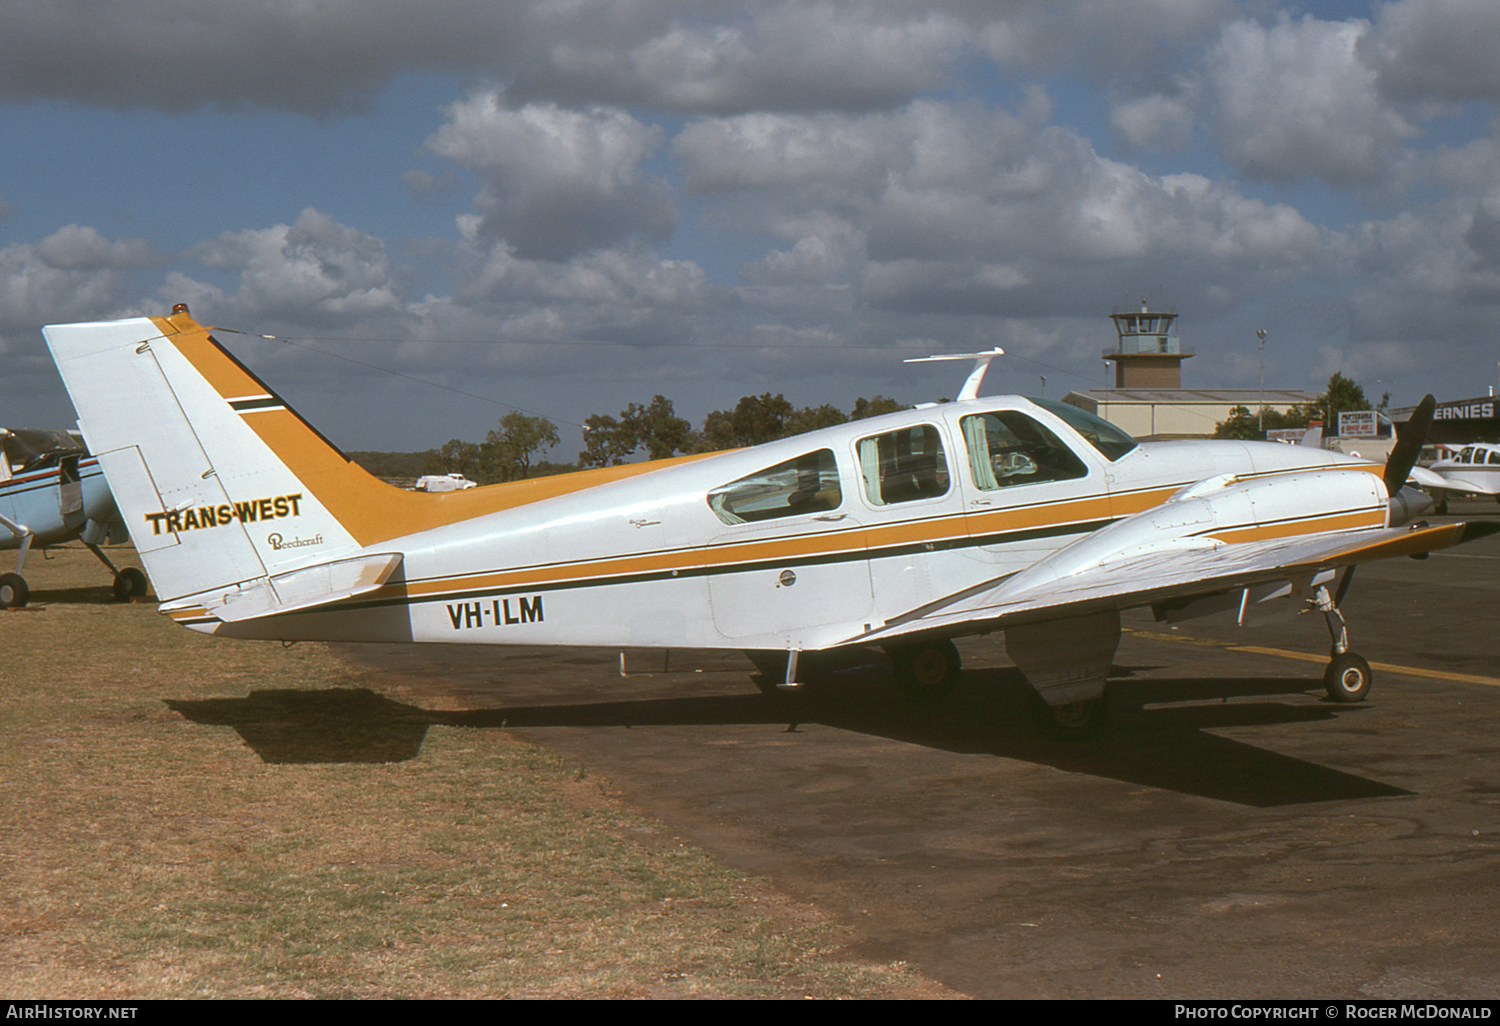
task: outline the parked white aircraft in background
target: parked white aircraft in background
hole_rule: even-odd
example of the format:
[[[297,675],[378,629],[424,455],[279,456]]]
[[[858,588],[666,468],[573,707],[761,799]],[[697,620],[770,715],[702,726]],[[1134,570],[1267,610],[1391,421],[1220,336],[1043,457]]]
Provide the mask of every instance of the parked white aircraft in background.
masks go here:
[[[1430,486],[1426,489],[1435,496],[1440,511],[1447,512],[1447,499],[1450,494],[1473,494],[1500,497],[1500,445],[1476,443],[1462,447],[1457,453],[1432,463],[1428,470],[1439,479],[1435,488]]]
[[[1335,652],[1324,681],[1334,700],[1361,700],[1372,682],[1367,662],[1350,652],[1338,606],[1356,563],[1447,548],[1500,526],[1409,524],[1429,500],[1401,485],[1421,443],[1422,413],[1389,469],[1314,448],[1228,441],[1140,444],[1104,421],[1057,401],[977,396],[987,352],[957,400],[833,427],[750,448],[435,494],[402,491],[383,484],[341,455],[179,306],[170,317],[45,327],[48,343],[167,616],[202,632],[241,638],[742,649],[777,661],[780,684],[797,684],[800,655],[869,644],[886,648],[903,688],[925,697],[945,693],[960,675],[954,637],[1003,629],[1008,653],[1044,701],[1052,722],[1083,726],[1095,721],[1120,632],[1120,610],[1146,606],[1175,619],[1230,609],[1246,624],[1318,608],[1327,618]]]
[[[0,610],[25,606],[29,599],[29,585],[22,575],[27,557],[33,545],[46,546],[81,540],[113,574],[115,596],[122,600],[146,593],[146,577],[131,566],[119,571],[98,547],[107,541],[125,541],[126,534],[100,468],[81,443],[66,431],[0,429],[0,549],[18,549],[14,573],[0,573]]]

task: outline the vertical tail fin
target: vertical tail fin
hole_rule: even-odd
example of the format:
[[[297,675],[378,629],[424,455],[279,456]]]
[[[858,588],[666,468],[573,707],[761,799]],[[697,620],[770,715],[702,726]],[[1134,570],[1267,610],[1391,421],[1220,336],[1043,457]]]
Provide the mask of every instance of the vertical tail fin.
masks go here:
[[[362,478],[360,492],[386,487],[352,465],[179,308],[171,317],[50,326],[43,331],[80,418],[80,427],[103,468],[130,535],[163,602],[276,578],[292,568],[344,560],[359,553],[364,543],[322,497],[336,490],[339,478]]]

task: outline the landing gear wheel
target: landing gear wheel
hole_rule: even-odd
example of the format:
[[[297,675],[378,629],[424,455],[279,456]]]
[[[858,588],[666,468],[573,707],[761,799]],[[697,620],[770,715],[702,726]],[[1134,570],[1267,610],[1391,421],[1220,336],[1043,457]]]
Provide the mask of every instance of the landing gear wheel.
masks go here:
[[[927,704],[935,703],[950,693],[960,681],[961,659],[955,645],[950,640],[943,639],[893,647],[886,651],[891,660],[897,687],[908,699]]]
[[[23,607],[27,604],[29,597],[29,589],[24,579],[19,575],[12,573],[0,574],[0,608],[10,609]]]
[[[1033,721],[1039,732],[1048,737],[1059,740],[1081,740],[1095,736],[1104,726],[1108,706],[1103,698],[1081,701],[1058,706],[1049,705],[1040,695],[1033,694],[1031,709]]]
[[[143,572],[133,567],[127,567],[116,575],[113,585],[114,595],[118,601],[125,602],[137,596],[144,596],[148,589],[148,582]]]
[[[1355,653],[1336,654],[1324,673],[1324,684],[1328,697],[1335,702],[1348,703],[1363,701],[1372,686],[1373,680],[1372,672],[1367,661]]]

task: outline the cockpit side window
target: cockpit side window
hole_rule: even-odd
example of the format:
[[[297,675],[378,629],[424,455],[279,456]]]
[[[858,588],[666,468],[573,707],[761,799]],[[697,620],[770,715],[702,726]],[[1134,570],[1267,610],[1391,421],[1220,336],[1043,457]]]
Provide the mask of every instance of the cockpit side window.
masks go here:
[[[832,450],[822,449],[784,462],[738,479],[708,493],[708,504],[718,518],[726,524],[738,524],[833,510],[843,502],[835,458]]]
[[[881,506],[937,497],[947,494],[950,487],[950,476],[940,434],[933,425],[919,425],[859,440],[856,447],[860,471],[866,496],[872,505]]]
[[[1019,485],[1074,479],[1086,476],[1088,468],[1059,438],[1044,426],[1021,412],[1005,410],[967,416],[960,422],[968,452],[971,478],[975,486],[982,490],[993,490]]]
[[[1126,432],[1098,416],[1066,403],[1055,400],[1040,398],[1029,398],[1030,402],[1063,420],[1107,459],[1113,462],[1137,447],[1139,443]]]

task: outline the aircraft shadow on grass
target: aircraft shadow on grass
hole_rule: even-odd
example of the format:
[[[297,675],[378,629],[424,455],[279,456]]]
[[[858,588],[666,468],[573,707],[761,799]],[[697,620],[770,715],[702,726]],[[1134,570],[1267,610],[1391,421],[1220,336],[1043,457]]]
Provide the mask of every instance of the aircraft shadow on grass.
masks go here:
[[[40,588],[29,592],[28,609],[40,612],[50,605],[119,605],[120,601],[109,584],[102,585]],[[148,601],[142,598],[134,598],[130,601]]]
[[[1113,727],[1085,740],[1061,741],[1039,735],[1026,717],[1029,687],[1018,671],[1007,669],[966,671],[961,689],[936,707],[916,707],[866,675],[840,674],[796,695],[723,694],[548,705],[522,705],[451,712],[426,710],[363,688],[254,691],[244,698],[166,701],[169,708],[198,724],[232,727],[266,763],[386,763],[414,759],[430,726],[525,731],[529,728],[678,727],[786,723],[789,733],[806,722],[960,754],[984,754],[1254,807],[1407,795],[1413,792],[1211,733],[1215,729],[1318,722],[1361,713],[1361,706],[1281,700],[1309,692],[1312,682],[1277,678],[1163,679],[1137,675],[1152,668],[1116,668],[1109,689]]]

